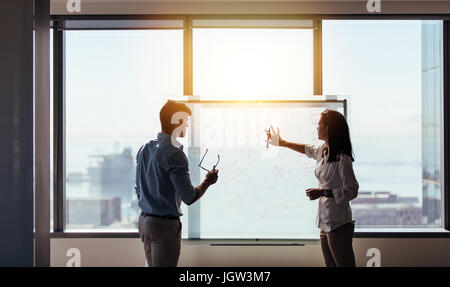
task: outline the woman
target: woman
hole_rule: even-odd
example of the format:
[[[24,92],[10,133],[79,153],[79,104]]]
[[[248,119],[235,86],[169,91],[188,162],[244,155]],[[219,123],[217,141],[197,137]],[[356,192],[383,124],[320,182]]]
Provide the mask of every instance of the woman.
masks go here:
[[[306,195],[312,200],[319,199],[318,226],[321,230],[320,235],[321,245],[326,267],[355,267],[355,260],[352,245],[352,240],[354,229],[354,222],[349,202],[357,196],[359,185],[355,177],[352,165],[353,157],[348,125],[343,115],[336,111],[326,109],[321,115],[318,125],[318,138],[326,142],[320,146],[317,146],[287,142],[281,138],[278,128],[276,134],[272,126],[272,132],[266,130],[269,144],[289,148],[316,160],[315,174],[319,182],[319,188],[310,188],[306,190]]]

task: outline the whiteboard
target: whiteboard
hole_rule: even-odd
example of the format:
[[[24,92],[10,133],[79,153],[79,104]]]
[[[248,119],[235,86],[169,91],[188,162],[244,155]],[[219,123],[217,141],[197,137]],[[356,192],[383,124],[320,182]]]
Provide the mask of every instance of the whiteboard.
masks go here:
[[[190,171],[193,184],[199,184],[206,174],[198,165],[207,148],[208,152],[202,165],[210,170],[217,161],[217,155],[220,155],[218,182],[209,188],[205,195],[196,203],[190,206],[185,213],[189,219],[184,224],[189,238],[204,239],[317,239],[319,232],[316,223],[318,201],[310,201],[304,192],[307,188],[318,187],[318,182],[314,175],[315,160],[308,158],[304,155],[285,148],[273,146],[266,147],[266,135],[264,130],[270,126],[279,127],[282,138],[291,142],[320,145],[324,142],[317,140],[317,125],[321,112],[326,108],[336,110],[346,115],[346,100],[320,100],[316,101],[265,101],[255,102],[199,101],[186,102],[193,112],[188,133],[188,146],[185,150],[190,163]]]

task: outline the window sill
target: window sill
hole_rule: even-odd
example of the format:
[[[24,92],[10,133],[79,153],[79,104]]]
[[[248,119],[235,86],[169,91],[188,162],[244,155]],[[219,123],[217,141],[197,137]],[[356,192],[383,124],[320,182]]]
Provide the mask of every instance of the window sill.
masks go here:
[[[450,231],[440,228],[405,228],[401,229],[385,228],[357,228],[355,231],[354,238],[450,238]],[[183,242],[191,245],[202,244],[208,244],[221,246],[236,245],[246,245],[250,246],[257,245],[272,245],[276,246],[281,245],[290,245],[297,246],[306,242],[314,242],[318,240],[318,239],[263,239],[259,240],[245,239],[183,239]],[[105,230],[93,229],[89,230],[77,229],[75,230],[68,230],[64,232],[51,232],[50,237],[53,238],[139,238],[139,234],[135,229],[113,230]]]
[[[354,238],[450,238],[450,231],[443,228],[401,228],[396,229],[392,228],[356,228]]]

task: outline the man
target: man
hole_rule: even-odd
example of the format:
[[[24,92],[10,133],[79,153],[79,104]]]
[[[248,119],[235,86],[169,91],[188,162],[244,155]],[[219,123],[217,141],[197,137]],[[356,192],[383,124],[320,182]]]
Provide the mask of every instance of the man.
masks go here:
[[[180,209],[181,201],[186,204],[191,205],[203,196],[209,186],[217,182],[219,171],[214,169],[207,174],[203,182],[198,187],[193,187],[191,183],[188,166],[188,160],[182,149],[183,148],[176,138],[185,136],[188,125],[188,119],[192,111],[184,104],[169,100],[160,110],[161,131],[155,140],[150,141],[141,147],[136,157],[137,164],[136,171],[136,182],[135,189],[142,212],[139,217],[138,224],[139,233],[144,246],[145,254],[149,266],[168,266],[173,267],[177,266],[180,253],[181,241],[181,223],[179,218],[182,214]]]

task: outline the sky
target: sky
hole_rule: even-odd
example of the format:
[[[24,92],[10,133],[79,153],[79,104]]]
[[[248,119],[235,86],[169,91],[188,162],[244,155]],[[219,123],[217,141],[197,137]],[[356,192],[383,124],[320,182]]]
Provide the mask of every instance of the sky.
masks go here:
[[[153,133],[159,128],[158,111],[167,98],[183,95],[183,38],[181,30],[146,31],[66,31],[66,87],[68,135],[79,137],[94,136],[133,136]],[[421,128],[421,21],[384,21],[323,21],[323,94],[336,94],[349,99],[349,115],[353,135],[364,137],[419,137]],[[312,94],[312,32],[308,30],[279,29],[196,29],[194,33],[194,93],[204,98],[214,96],[230,99],[278,99]]]
[[[323,21],[323,54],[324,70],[323,79],[324,85],[323,90],[325,94],[332,94],[345,95],[349,100],[352,132],[354,136],[375,137],[403,137],[418,138],[421,134],[421,40],[421,21]]]

